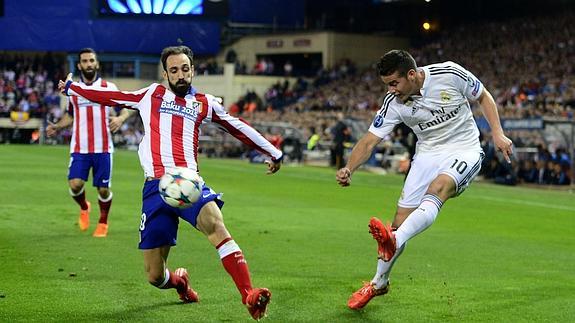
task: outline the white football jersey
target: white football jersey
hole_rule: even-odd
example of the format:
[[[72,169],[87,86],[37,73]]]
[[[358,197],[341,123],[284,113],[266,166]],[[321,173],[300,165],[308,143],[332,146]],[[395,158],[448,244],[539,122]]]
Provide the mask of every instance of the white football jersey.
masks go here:
[[[480,149],[479,136],[479,131],[473,117],[470,105],[468,100],[477,101],[483,90],[483,85],[474,75],[456,63],[448,61],[421,67],[425,74],[425,79],[419,95],[412,96],[407,102],[403,103],[391,93],[387,93],[381,108],[377,113],[368,131],[379,137],[383,138],[390,133],[397,124],[403,122],[413,130],[418,139],[416,151],[434,151],[442,149],[451,150],[455,147]]]

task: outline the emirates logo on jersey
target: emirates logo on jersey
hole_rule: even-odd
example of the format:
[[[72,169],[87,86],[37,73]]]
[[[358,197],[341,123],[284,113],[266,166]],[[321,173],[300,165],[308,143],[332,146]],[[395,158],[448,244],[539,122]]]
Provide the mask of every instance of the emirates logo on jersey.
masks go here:
[[[191,107],[180,105],[173,101],[162,101],[160,106],[159,113],[165,113],[178,116],[183,117],[187,119],[195,121],[202,109],[202,103],[195,101],[191,102]]]

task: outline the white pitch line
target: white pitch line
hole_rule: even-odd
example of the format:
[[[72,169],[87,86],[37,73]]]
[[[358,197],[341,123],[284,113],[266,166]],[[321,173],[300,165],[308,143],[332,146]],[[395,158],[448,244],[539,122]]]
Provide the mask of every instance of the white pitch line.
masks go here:
[[[474,198],[487,200],[505,203],[510,203],[522,205],[527,205],[545,208],[558,209],[562,210],[575,211],[575,207],[551,204],[536,202],[529,201],[525,200],[509,199],[500,198],[484,196],[479,196],[476,194],[470,194],[468,198]]]

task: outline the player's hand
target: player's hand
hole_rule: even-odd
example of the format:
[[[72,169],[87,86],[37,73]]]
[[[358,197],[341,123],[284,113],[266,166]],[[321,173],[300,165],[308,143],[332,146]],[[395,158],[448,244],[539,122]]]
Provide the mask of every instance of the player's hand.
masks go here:
[[[513,144],[511,140],[502,133],[503,134],[494,134],[493,137],[494,144],[498,151],[501,151],[505,159],[508,163],[512,163],[511,162],[510,156],[511,157],[513,153]]]
[[[336,174],[336,179],[339,185],[343,187],[349,186],[351,183],[351,172],[349,168],[345,167],[340,169],[339,169]]]
[[[109,127],[111,132],[114,133],[120,129],[123,124],[125,120],[121,117],[110,117]]]
[[[65,94],[65,90],[66,84],[67,82],[72,80],[72,73],[69,73],[64,81],[63,80],[59,80],[58,87],[58,91],[61,93]]]
[[[267,164],[268,168],[266,174],[269,175],[276,173],[281,167],[281,161],[275,162],[272,159],[271,161],[267,160],[264,162]]]
[[[55,124],[50,123],[46,128],[46,134],[48,137],[52,137],[56,135],[58,131],[58,130]]]

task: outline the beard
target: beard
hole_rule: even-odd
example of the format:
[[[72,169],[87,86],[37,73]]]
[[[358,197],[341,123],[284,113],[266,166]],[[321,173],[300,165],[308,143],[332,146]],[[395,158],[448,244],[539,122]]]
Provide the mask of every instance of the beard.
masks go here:
[[[179,81],[174,84],[175,83],[168,82],[169,84],[170,89],[179,97],[185,97],[188,93],[190,90],[191,86],[191,82],[188,82],[184,80],[179,80]]]
[[[97,72],[97,69],[87,69],[85,70],[81,70],[82,77],[87,81],[91,81],[94,80],[95,77]]]

